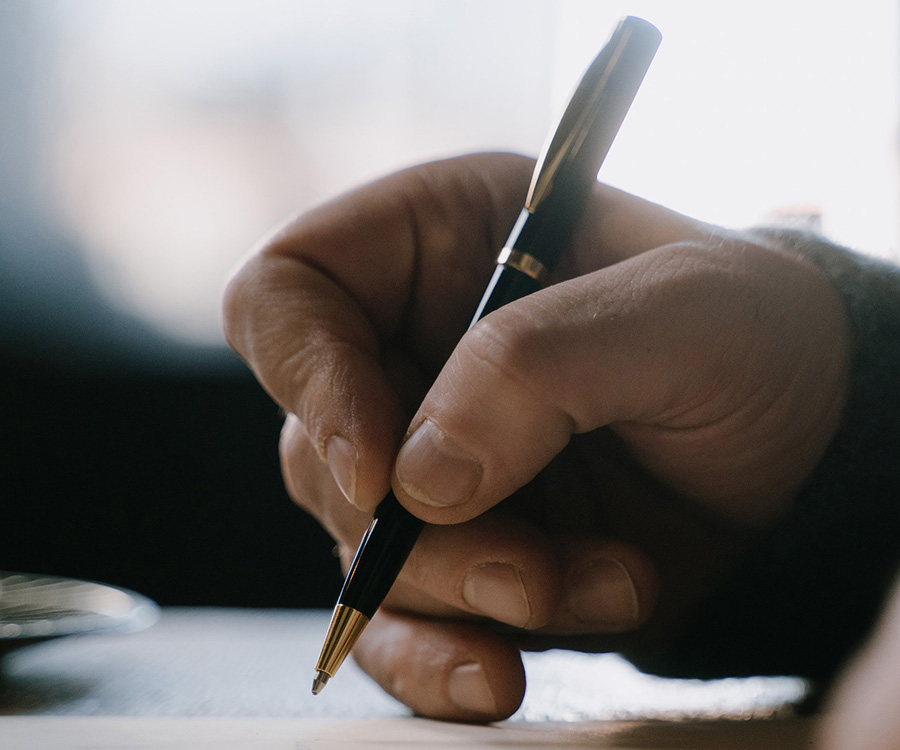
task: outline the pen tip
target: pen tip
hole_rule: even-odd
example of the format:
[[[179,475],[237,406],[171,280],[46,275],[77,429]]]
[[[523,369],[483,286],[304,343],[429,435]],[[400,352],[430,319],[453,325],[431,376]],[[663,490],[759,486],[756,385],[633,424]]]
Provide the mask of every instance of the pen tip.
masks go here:
[[[312,685],[312,695],[318,695],[329,680],[329,675],[318,670],[317,672]]]

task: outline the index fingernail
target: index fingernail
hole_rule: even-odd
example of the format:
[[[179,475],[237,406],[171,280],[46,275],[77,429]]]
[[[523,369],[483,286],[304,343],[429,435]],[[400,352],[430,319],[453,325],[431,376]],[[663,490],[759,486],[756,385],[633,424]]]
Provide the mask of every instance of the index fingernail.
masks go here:
[[[341,491],[350,502],[354,502],[356,486],[356,470],[357,452],[354,446],[345,438],[335,435],[327,441],[325,450],[327,462],[332,475]]]

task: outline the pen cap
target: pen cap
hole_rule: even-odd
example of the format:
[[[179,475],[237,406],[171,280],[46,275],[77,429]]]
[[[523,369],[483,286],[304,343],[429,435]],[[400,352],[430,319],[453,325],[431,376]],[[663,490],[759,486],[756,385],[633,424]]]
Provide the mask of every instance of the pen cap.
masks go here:
[[[633,101],[661,41],[661,34],[652,24],[635,17],[626,17],[620,21],[610,38],[584,73],[561,117],[558,125],[539,158],[525,204],[527,210],[534,215],[542,215],[542,222],[533,223],[529,231],[539,231],[550,240],[529,239],[530,251],[547,265],[552,265],[556,257],[549,257],[567,243],[602,164]]]

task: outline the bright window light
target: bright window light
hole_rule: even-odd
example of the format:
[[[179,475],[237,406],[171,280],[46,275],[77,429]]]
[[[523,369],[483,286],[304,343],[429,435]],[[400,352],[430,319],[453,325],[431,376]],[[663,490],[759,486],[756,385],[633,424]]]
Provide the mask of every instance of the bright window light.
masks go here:
[[[91,259],[97,277],[113,298],[181,338],[220,341],[219,302],[224,276],[260,235],[283,216],[366,179],[421,160],[473,150],[506,149],[536,154],[575,80],[622,15],[637,14],[661,27],[664,43],[601,175],[603,180],[702,219],[736,227],[782,218],[811,220],[838,241],[878,255],[897,257],[898,27],[896,1],[858,0],[853,6],[800,0],[758,0],[748,3],[594,0],[314,1],[182,0],[84,0],[51,4],[46,20],[55,30],[56,98],[46,114],[52,123],[47,150],[60,213]]]

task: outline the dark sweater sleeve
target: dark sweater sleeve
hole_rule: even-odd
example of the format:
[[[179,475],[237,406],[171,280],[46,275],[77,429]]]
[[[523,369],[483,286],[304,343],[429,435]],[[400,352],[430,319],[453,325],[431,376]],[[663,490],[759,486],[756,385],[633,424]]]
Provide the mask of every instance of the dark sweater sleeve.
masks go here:
[[[818,683],[828,682],[873,626],[900,562],[900,268],[839,248],[813,235],[787,230],[764,230],[760,233],[805,256],[825,272],[844,298],[855,335],[851,391],[841,428],[799,496],[790,515],[770,532],[750,553],[703,606],[670,648],[637,666],[667,676],[707,678],[748,675],[800,675]]]

